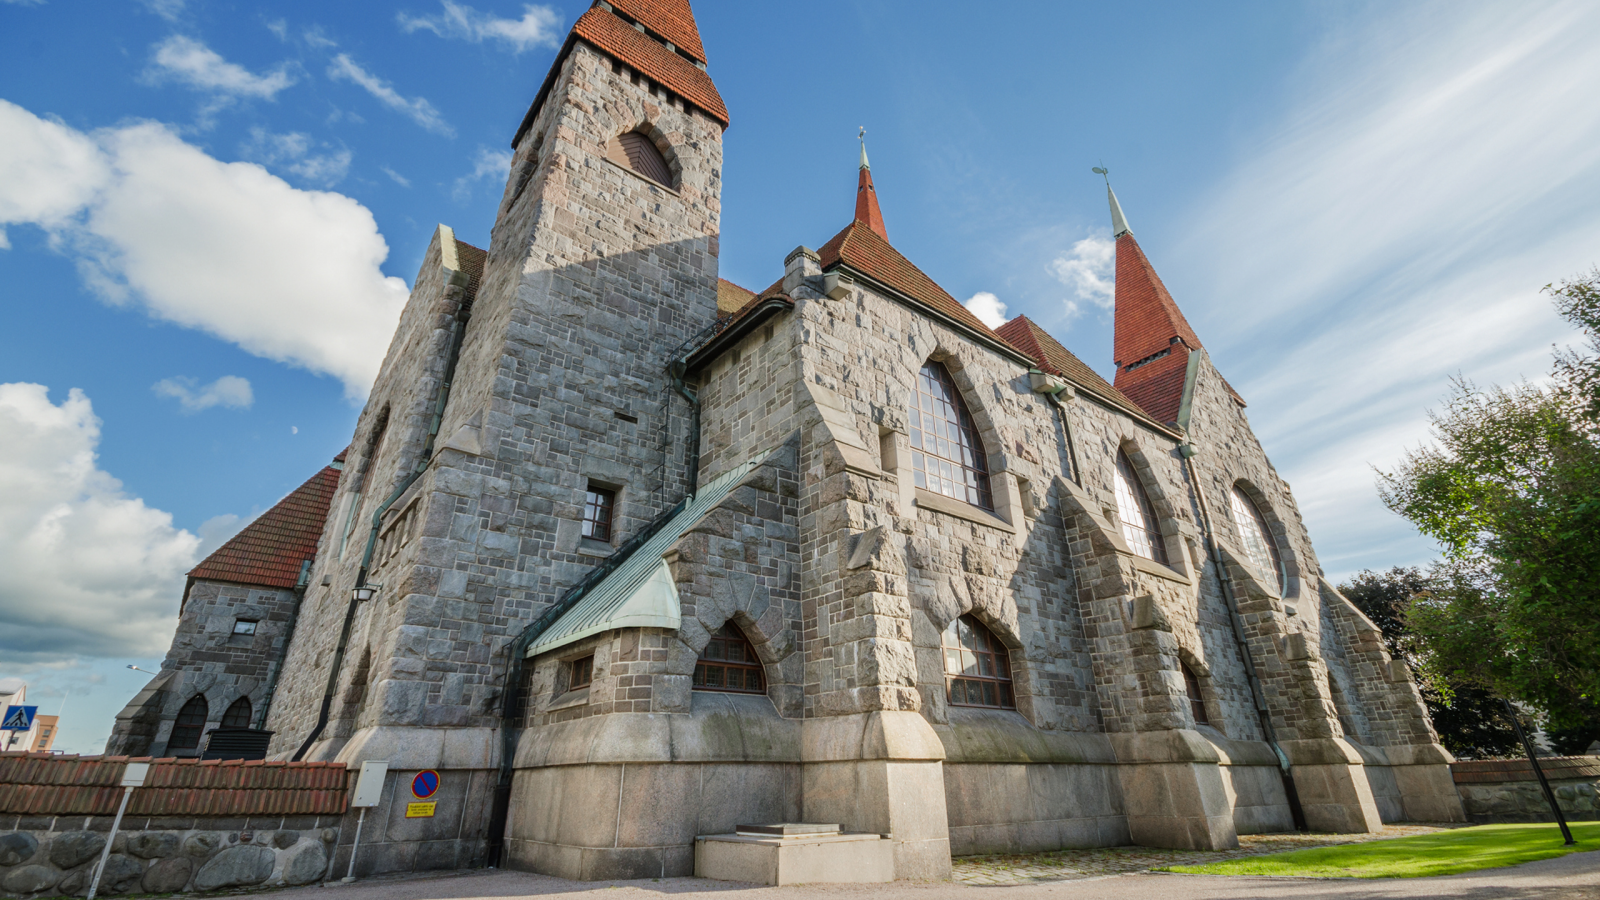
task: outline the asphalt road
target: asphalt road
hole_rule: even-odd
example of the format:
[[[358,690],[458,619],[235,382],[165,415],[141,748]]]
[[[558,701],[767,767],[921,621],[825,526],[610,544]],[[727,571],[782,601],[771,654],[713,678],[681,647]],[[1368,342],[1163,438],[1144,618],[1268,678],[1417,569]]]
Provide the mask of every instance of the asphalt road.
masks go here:
[[[274,900],[510,900],[517,898],[572,898],[578,900],[759,900],[1031,900],[1273,900],[1409,900],[1414,897],[1447,900],[1600,900],[1600,852],[1588,852],[1514,867],[1448,877],[1374,880],[1251,878],[1142,874],[1028,885],[984,887],[953,884],[806,885],[780,888],[686,878],[588,883],[518,872],[486,870],[432,877],[380,878],[344,885],[292,889],[274,893]]]

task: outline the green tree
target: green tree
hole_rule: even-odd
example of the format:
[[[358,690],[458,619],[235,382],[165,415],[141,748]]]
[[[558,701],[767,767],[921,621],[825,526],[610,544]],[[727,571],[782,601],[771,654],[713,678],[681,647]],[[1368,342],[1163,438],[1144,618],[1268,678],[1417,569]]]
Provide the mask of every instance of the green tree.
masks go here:
[[[1383,502],[1441,544],[1444,558],[1429,570],[1426,589],[1411,601],[1403,617],[1417,643],[1417,658],[1425,676],[1453,686],[1473,686],[1545,710],[1552,733],[1572,733],[1574,744],[1590,731],[1600,733],[1600,460],[1600,269],[1584,279],[1548,287],[1562,316],[1587,334],[1586,349],[1558,351],[1551,382],[1481,389],[1464,380],[1456,381],[1442,411],[1431,414],[1434,442],[1409,454],[1395,471],[1379,475]]]
[[[1418,657],[1424,651],[1406,623],[1411,598],[1427,589],[1428,583],[1422,571],[1416,568],[1395,567],[1380,574],[1367,569],[1338,587],[1381,631],[1391,657],[1404,660],[1423,676],[1418,685],[1442,744],[1460,758],[1481,758],[1520,754],[1521,746],[1499,700],[1483,688],[1468,684],[1458,686],[1431,674]]]

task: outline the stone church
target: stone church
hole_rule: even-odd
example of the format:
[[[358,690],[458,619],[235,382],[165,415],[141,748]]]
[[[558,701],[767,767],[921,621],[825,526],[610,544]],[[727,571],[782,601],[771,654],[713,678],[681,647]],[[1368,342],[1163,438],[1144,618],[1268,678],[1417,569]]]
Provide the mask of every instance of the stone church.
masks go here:
[[[730,119],[712,79],[688,0],[599,0],[577,20],[513,138],[514,158],[486,252],[438,229],[349,448],[332,474],[311,562],[296,579],[277,639],[255,645],[277,677],[261,699],[272,758],[390,762],[384,811],[368,818],[358,872],[496,864],[581,879],[676,876],[692,871],[695,838],[747,823],[821,822],[889,838],[897,878],[942,878],[953,855],[1095,846],[1234,847],[1240,834],[1293,830],[1368,832],[1386,822],[1464,819],[1442,749],[1404,664],[1387,656],[1378,632],[1324,577],[1290,491],[1250,430],[1245,402],[1216,368],[1109,196],[1116,251],[1115,382],[1110,384],[1025,316],[992,331],[891,244],[863,149],[855,211],[837,234],[789,253],[767,289],[749,292],[718,278],[722,137]],[[129,707],[152,743],[141,746],[120,721],[113,748],[161,752],[203,676],[180,677],[200,643],[179,633],[157,703]],[[435,815],[406,818],[412,774],[440,773]],[[302,566],[289,550],[269,549],[262,558]],[[214,719],[238,690],[208,701]]]

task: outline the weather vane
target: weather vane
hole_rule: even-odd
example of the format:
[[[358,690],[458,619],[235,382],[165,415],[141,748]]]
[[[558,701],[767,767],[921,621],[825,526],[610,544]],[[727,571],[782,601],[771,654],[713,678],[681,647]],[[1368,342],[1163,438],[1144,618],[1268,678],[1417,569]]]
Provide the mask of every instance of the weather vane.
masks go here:
[[[1109,189],[1108,169],[1102,165],[1091,168],[1093,173],[1102,175],[1105,179]]]

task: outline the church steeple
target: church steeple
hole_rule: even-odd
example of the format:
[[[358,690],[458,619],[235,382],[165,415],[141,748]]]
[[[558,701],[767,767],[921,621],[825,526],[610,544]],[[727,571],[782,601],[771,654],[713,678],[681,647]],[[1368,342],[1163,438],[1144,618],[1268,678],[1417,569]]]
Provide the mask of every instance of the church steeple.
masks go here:
[[[864,127],[862,129],[857,201],[855,215],[855,220],[863,223],[887,241],[886,230],[873,183],[864,140]]]
[[[1114,358],[1117,368],[1114,385],[1160,422],[1175,422],[1183,400],[1189,355],[1203,346],[1133,236],[1118,201],[1108,184],[1108,196],[1116,245],[1115,316]]]

